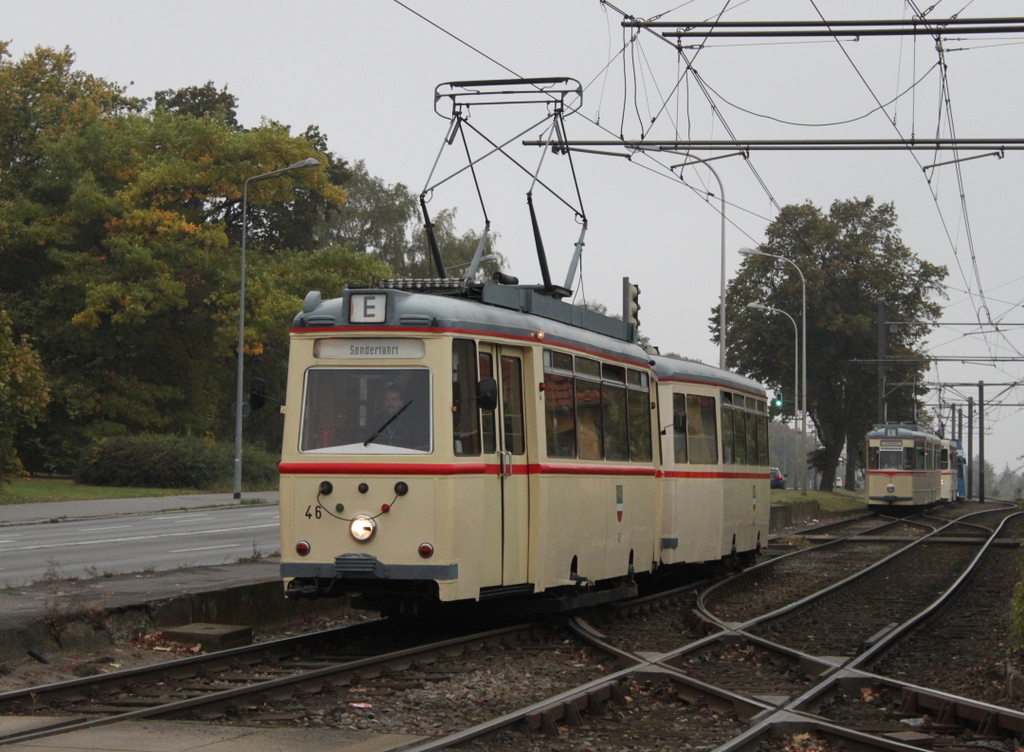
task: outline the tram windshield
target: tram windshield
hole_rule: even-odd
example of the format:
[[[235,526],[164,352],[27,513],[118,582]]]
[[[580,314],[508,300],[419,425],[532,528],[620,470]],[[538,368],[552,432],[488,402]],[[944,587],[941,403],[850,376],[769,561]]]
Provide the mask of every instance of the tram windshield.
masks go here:
[[[879,453],[879,469],[886,470],[899,470],[903,469],[904,461],[902,449],[882,449]]]
[[[431,409],[430,371],[425,369],[312,368],[307,371],[304,391],[300,451],[309,453],[340,454],[427,454],[432,450],[430,415]]]

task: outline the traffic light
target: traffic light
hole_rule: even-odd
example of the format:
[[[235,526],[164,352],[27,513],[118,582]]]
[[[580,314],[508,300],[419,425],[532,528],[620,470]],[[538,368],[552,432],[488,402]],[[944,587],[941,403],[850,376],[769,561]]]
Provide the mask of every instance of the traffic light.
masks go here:
[[[772,406],[778,409],[782,408],[784,403],[781,393],[776,394],[772,401]]]
[[[623,319],[628,323],[633,324],[639,327],[640,324],[638,314],[640,309],[639,300],[640,289],[638,286],[631,284],[628,277],[623,277]]]

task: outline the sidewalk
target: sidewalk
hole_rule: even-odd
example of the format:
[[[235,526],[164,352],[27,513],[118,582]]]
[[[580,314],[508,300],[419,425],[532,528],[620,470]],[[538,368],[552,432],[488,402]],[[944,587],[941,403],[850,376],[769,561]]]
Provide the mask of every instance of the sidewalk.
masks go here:
[[[0,506],[0,525],[33,523],[99,517],[110,517],[129,514],[147,514],[173,510],[182,510],[209,507],[238,505],[239,501],[234,499],[232,492],[212,494],[178,495],[162,497],[111,499],[13,504]],[[275,491],[243,492],[242,497],[243,501],[261,500],[274,504],[278,503],[279,493]]]

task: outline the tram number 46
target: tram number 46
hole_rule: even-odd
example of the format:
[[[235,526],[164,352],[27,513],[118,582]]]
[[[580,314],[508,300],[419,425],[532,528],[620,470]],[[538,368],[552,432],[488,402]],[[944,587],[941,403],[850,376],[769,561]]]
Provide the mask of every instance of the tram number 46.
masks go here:
[[[314,508],[311,504],[307,509],[304,516],[308,519],[316,518],[317,519],[322,519],[322,509],[319,505]]]

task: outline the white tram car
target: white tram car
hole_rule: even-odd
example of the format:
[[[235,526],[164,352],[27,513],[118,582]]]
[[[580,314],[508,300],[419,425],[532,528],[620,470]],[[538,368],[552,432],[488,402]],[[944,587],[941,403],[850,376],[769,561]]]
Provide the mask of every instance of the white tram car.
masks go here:
[[[941,490],[940,495],[943,500],[956,501],[960,498],[959,490],[962,479],[960,475],[961,471],[961,463],[959,459],[959,441],[944,438],[941,442]]]
[[[904,514],[924,509],[948,497],[943,496],[941,460],[944,442],[932,433],[911,424],[886,424],[877,426],[867,434],[866,440],[868,452],[867,471],[868,508],[878,512]]]
[[[289,597],[359,595],[368,606],[392,612],[431,603],[522,596],[547,608],[571,608],[635,594],[635,576],[664,565],[753,560],[768,534],[769,505],[767,405],[764,387],[750,379],[700,363],[652,355],[635,343],[635,326],[563,302],[535,287],[450,280],[395,280],[371,289],[346,289],[340,299],[326,300],[312,291],[292,325],[280,490],[282,575]]]

